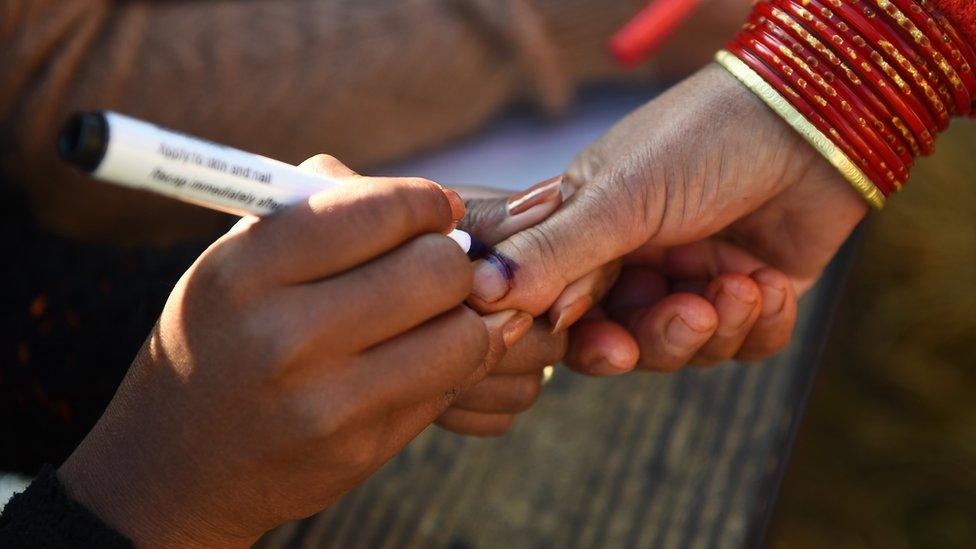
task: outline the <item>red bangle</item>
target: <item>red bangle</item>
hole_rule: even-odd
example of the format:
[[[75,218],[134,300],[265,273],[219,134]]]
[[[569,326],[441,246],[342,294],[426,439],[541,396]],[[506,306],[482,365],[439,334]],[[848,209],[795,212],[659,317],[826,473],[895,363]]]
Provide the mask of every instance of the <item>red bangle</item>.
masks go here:
[[[924,131],[925,127],[920,119],[914,115],[898,94],[894,85],[880,69],[874,69],[869,60],[872,49],[842,21],[816,0],[806,0],[811,10],[831,15],[822,19],[833,33],[829,41],[841,57],[851,66],[862,79],[851,83],[854,88],[883,120],[889,121],[896,129],[901,138],[896,146],[896,151],[902,158],[909,157],[906,163],[910,167],[915,157],[921,154],[918,143],[909,126],[900,116],[907,116],[912,122],[913,127],[920,131]],[[862,42],[870,52],[862,56],[854,48],[854,42]],[[765,13],[767,4],[758,4],[756,10]],[[890,143],[892,138],[885,136]],[[889,104],[895,107],[893,111]],[[903,151],[907,145],[908,151]]]
[[[883,12],[877,16],[883,20],[887,17],[888,29],[901,39],[901,45],[894,45],[900,53],[922,70],[928,81],[939,94],[943,104],[948,110],[947,114],[951,116],[955,111],[957,106],[955,95],[949,91],[949,84],[944,72],[931,55],[923,55],[919,48],[912,46],[916,37],[909,33],[901,32],[895,19]],[[932,64],[928,61],[932,59]],[[927,43],[931,46],[931,42]]]
[[[962,39],[950,21],[927,0],[758,0],[746,25],[724,51],[716,55],[716,61],[769,106],[833,165],[870,204],[877,207],[906,180],[917,156],[933,152],[936,134],[947,127],[952,115],[976,112],[976,46]]]
[[[967,40],[961,37],[945,15],[935,6],[928,0],[921,0],[921,5],[935,20],[938,24],[940,28],[950,39],[962,58],[961,73],[973,73],[976,66],[976,53]],[[976,97],[973,102],[976,103]]]
[[[726,50],[736,56],[754,71],[772,87],[816,128],[833,142],[849,159],[860,167],[865,164],[857,160],[861,157],[848,142],[802,97],[788,84],[781,77],[777,71],[773,69],[743,45],[738,36],[733,41],[726,45]],[[872,174],[865,172],[867,177],[874,181]]]
[[[800,63],[799,68],[809,71],[813,70],[823,83],[815,81],[829,96],[837,95],[841,98],[840,108],[855,115],[855,121],[879,142],[874,145],[880,154],[886,158],[887,164],[896,174],[895,182],[897,186],[907,179],[909,170],[913,163],[913,159],[904,144],[877,116],[872,108],[855,90],[864,90],[870,95],[870,91],[858,77],[849,83],[843,78],[835,78],[827,64],[818,62],[816,53],[812,52],[771,21],[766,30],[799,55],[800,59],[794,61],[794,65]],[[802,17],[830,44],[836,48],[843,43],[843,38],[816,15],[797,4],[795,0],[787,0],[781,3],[782,7]],[[805,0],[812,6],[811,0]]]
[[[966,41],[961,39],[953,28],[937,9],[929,5],[927,0],[910,1],[908,12],[915,22],[940,48],[961,81],[969,100],[956,114],[967,115],[972,111],[973,103],[976,99],[970,90],[976,90],[976,77],[973,73],[971,59],[967,58],[967,54],[971,57],[974,53]]]
[[[867,123],[863,116],[848,102],[842,97],[838,90],[828,83],[787,46],[764,28],[759,28],[744,35],[752,40],[753,49],[767,56],[772,53],[780,64],[780,69],[801,86],[801,93],[807,92],[828,120],[832,122],[849,143],[853,143],[876,173],[880,174],[883,179],[874,183],[880,187],[899,188],[907,175],[907,169],[894,152]],[[806,51],[800,55],[809,55]]]
[[[850,123],[823,98],[814,92],[804,79],[800,76],[762,42],[743,33],[738,38],[740,45],[770,66],[775,68],[776,72],[789,83],[789,87],[798,92],[827,122],[828,134],[839,147],[846,143],[851,152],[847,153],[850,157],[886,196],[890,194],[893,186],[876,168],[878,162],[872,162],[868,160],[869,147]]]
[[[928,29],[927,20],[931,20],[913,0],[875,0],[876,4],[892,18],[903,32],[912,38],[916,45],[941,71],[941,77],[952,91],[955,102],[955,113],[967,112],[971,107],[972,100],[964,82],[956,70],[946,57],[949,52],[942,40],[942,33],[929,35],[922,29]]]
[[[882,39],[869,20],[845,1],[837,0],[827,0],[834,9],[838,27],[846,26],[854,36],[850,42],[861,55],[870,60],[873,65],[863,63],[857,64],[864,72],[875,68],[885,78],[875,87],[886,99],[913,131],[923,154],[931,154],[934,150],[934,134],[939,130],[929,110],[919,99],[911,87],[904,79],[896,68],[878,51],[871,46],[871,42],[877,42]]]
[[[903,77],[928,104],[927,110],[938,122],[938,127],[930,127],[930,132],[934,134],[947,128],[950,118],[950,114],[938,90],[941,84],[935,72],[930,68],[928,63],[901,35],[892,25],[893,21],[884,16],[879,17],[878,11],[861,0],[843,0],[843,3],[852,5],[854,10],[840,10],[846,19],[850,14],[855,20],[866,21],[869,30],[865,30],[863,22],[855,24],[869,42],[877,45],[887,58],[890,64],[900,70]],[[943,90],[948,98],[948,92]]]

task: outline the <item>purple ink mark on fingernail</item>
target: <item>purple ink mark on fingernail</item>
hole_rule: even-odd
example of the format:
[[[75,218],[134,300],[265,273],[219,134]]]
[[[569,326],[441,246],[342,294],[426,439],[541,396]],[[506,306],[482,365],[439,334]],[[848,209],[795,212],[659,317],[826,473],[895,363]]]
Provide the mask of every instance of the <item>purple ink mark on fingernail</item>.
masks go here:
[[[494,249],[491,249],[488,254],[484,259],[497,268],[503,275],[508,282],[512,282],[519,267],[515,261]]]

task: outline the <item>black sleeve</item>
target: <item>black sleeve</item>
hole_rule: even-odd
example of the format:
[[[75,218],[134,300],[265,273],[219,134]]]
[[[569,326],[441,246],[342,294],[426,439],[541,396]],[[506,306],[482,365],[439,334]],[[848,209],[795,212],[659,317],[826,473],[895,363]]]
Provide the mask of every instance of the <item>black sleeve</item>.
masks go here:
[[[128,548],[133,546],[129,540],[102,522],[91,512],[68,496],[58,478],[55,469],[46,465],[39,476],[24,492],[16,494],[8,503],[0,516],[0,547],[9,548],[59,547]]]

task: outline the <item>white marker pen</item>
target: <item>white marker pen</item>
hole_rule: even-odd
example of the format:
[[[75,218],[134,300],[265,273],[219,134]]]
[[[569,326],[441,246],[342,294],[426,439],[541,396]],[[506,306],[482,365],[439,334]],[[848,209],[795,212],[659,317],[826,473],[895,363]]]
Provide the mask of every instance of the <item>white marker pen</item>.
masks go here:
[[[183,201],[240,216],[252,215],[263,216],[282,208],[302,201],[314,193],[342,184],[337,180],[312,173],[282,162],[162,128],[150,123],[107,111],[74,114],[67,122],[59,137],[58,146],[62,158],[98,179],[163,195]],[[466,253],[472,250],[472,237],[463,231],[455,230],[446,235],[459,244]],[[475,249],[484,247],[476,241]]]

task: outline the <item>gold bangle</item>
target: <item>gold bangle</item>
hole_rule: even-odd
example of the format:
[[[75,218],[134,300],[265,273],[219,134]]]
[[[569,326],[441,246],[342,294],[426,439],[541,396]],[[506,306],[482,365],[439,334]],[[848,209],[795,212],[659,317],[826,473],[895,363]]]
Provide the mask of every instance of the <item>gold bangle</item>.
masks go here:
[[[795,130],[847,179],[872,207],[880,210],[885,202],[885,198],[878,188],[850,158],[842,151],[822,132],[811,123],[776,90],[746,64],[733,54],[723,49],[716,54],[715,61],[724,68],[765,103]]]

